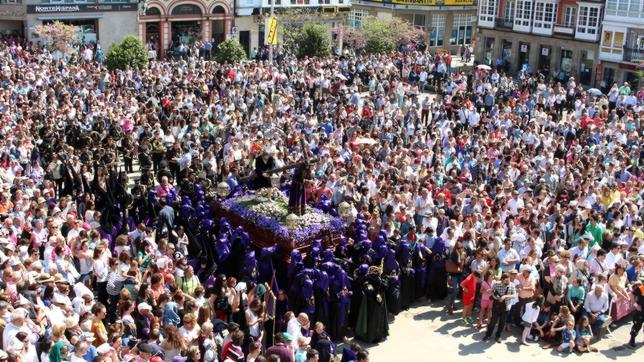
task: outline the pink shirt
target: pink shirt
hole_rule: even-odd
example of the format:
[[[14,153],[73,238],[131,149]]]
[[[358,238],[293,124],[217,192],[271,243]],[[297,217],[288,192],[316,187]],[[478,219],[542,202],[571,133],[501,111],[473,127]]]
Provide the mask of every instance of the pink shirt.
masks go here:
[[[159,185],[156,190],[156,196],[159,197],[166,197],[170,192],[170,185],[167,185],[165,188],[163,185]]]
[[[536,285],[534,278],[530,274],[526,279],[521,273],[516,277],[520,284],[519,295],[520,298],[529,298],[533,297]]]

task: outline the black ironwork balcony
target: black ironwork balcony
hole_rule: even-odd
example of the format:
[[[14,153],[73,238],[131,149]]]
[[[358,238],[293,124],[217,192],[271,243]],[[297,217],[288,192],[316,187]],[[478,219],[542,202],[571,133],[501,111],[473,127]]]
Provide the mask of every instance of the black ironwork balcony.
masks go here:
[[[496,18],[496,22],[495,23],[497,28],[510,29],[514,28],[513,27],[513,19],[507,18]]]
[[[635,63],[643,62],[644,60],[644,49],[640,48],[633,48],[624,46],[624,53],[623,57],[624,61]]]

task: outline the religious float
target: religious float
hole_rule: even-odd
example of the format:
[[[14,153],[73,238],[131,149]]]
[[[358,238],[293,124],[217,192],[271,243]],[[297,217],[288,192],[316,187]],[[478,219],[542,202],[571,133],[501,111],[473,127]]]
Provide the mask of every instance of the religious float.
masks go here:
[[[249,235],[252,243],[256,246],[261,248],[277,245],[286,251],[285,255],[290,255],[290,251],[297,249],[305,252],[315,239],[320,239],[325,246],[335,244],[345,229],[345,224],[342,218],[325,212],[320,209],[307,206],[304,214],[299,216],[293,213],[289,213],[288,204],[288,198],[282,191],[275,187],[260,189],[256,192],[251,191],[213,202],[213,213],[219,217],[226,217],[233,227],[242,226]]]

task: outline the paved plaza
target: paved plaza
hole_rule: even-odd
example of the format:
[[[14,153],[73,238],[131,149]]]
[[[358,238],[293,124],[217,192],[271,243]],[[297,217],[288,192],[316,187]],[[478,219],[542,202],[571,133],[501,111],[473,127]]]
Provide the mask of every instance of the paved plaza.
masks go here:
[[[596,353],[574,354],[560,354],[554,349],[545,350],[541,348],[542,343],[535,343],[528,346],[521,346],[518,340],[518,329],[511,335],[505,332],[503,342],[498,344],[491,340],[483,343],[484,329],[478,331],[474,328],[464,326],[460,317],[460,309],[450,316],[445,311],[442,303],[428,303],[416,303],[414,307],[397,315],[394,322],[390,324],[389,337],[385,342],[369,347],[370,361],[375,362],[467,361],[487,361],[504,362],[517,361],[523,358],[529,358],[535,361],[544,361],[550,358],[564,358],[582,361],[604,361],[608,359],[622,361],[642,361],[644,354],[643,343],[644,337],[641,333],[638,339],[638,348],[634,350],[626,347],[632,322],[619,323],[612,336],[607,336],[600,342],[594,345],[600,350]]]

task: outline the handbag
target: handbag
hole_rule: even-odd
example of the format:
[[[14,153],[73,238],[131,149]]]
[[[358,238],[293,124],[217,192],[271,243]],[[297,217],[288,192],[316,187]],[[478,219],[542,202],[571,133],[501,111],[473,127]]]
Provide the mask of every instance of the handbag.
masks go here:
[[[557,302],[556,298],[555,300],[555,296],[552,292],[548,292],[547,294],[546,301],[552,305],[556,304]]]
[[[445,268],[448,273],[452,273],[457,274],[462,273],[462,266],[455,263],[451,260],[451,258],[446,259]]]

